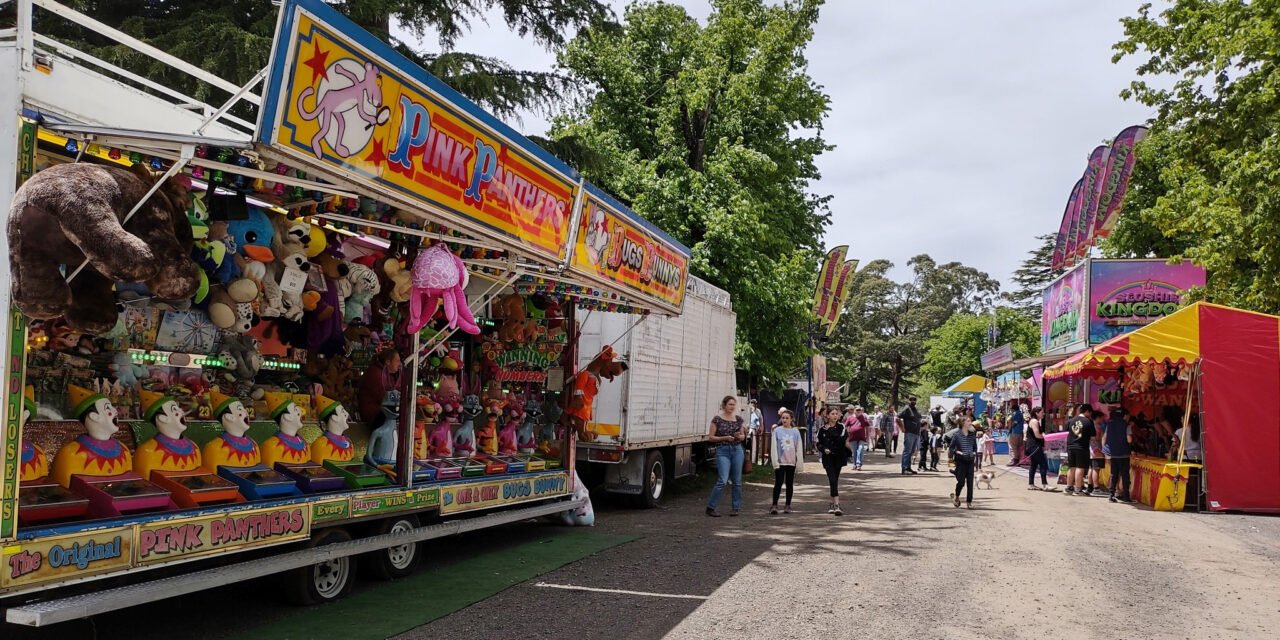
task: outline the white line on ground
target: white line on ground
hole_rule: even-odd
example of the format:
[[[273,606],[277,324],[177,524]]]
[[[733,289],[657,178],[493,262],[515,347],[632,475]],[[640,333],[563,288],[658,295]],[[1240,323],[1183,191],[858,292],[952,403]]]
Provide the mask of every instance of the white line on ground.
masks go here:
[[[538,582],[534,586],[538,587],[580,591],[607,593],[651,597],[704,600],[708,599],[708,596],[693,595],[685,594],[670,594],[601,588],[596,588],[573,585],[567,585]]]

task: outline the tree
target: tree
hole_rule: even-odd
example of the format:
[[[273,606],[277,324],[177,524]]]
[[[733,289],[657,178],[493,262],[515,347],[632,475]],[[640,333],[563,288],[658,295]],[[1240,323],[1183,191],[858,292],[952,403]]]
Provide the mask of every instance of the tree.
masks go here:
[[[1052,268],[1052,257],[1056,241],[1056,234],[1037,235],[1036,240],[1040,243],[1038,247],[1030,252],[1019,268],[1012,274],[1012,279],[1018,288],[1014,291],[1003,294],[1002,298],[1030,320],[1037,322],[1041,319],[1043,300],[1043,291],[1062,272]]]
[[[898,405],[903,385],[913,386],[925,361],[925,341],[954,314],[977,315],[991,308],[999,288],[999,283],[983,272],[956,262],[939,265],[927,255],[919,255],[907,262],[913,272],[912,280],[897,284],[886,276],[893,263],[883,260],[875,260],[868,264],[854,281],[854,290],[828,350],[835,362],[833,370],[842,375],[848,375],[862,402],[866,402],[871,394],[883,394],[891,404]]]
[[[676,5],[651,2],[633,4],[626,10],[622,28],[590,27],[581,31],[558,59],[562,67],[591,94],[555,123],[553,139],[575,138],[604,161],[599,169],[582,168],[588,178],[690,247],[692,272],[732,293],[738,320],[737,363],[756,382],[775,387],[807,356],[806,335],[813,322],[810,308],[822,232],[828,222],[827,197],[810,194],[809,186],[819,175],[813,159],[829,147],[817,133],[828,110],[828,99],[807,74],[804,54],[821,1],[797,0],[775,5],[759,0],[715,0],[705,27]]]
[[[547,110],[560,104],[572,87],[558,74],[518,70],[501,60],[454,50],[457,39],[472,28],[472,22],[494,8],[499,9],[508,27],[519,36],[532,36],[536,42],[556,50],[564,44],[567,32],[587,24],[606,25],[613,15],[602,0],[343,0],[329,4],[469,98],[502,117],[512,117],[522,110]],[[267,63],[279,8],[267,0],[73,0],[65,3],[90,16],[232,82],[243,85]],[[38,30],[117,65],[122,66],[206,101],[220,102],[228,97],[151,58],[43,12],[37,12]],[[418,37],[435,32],[439,49],[420,52],[391,36],[393,23]]]
[[[999,333],[994,345],[989,339],[992,315],[957,314],[952,316],[925,341],[925,363],[921,370],[924,380],[939,388],[944,388],[964,377],[981,371],[980,355],[1001,344],[1011,343],[1015,357],[1028,357],[1040,354],[1040,328],[1038,319],[1033,321],[1021,311],[1008,307],[997,307],[994,312],[995,326]]]
[[[1177,0],[1157,15],[1145,4],[1134,17],[1123,19],[1126,39],[1115,45],[1116,58],[1139,56],[1138,78],[1122,95],[1156,109],[1151,138],[1139,145],[1139,168],[1125,202],[1120,232],[1106,246],[1111,255],[1143,255],[1158,252],[1204,265],[1209,273],[1207,295],[1215,301],[1261,311],[1280,312],[1280,198],[1275,198],[1275,176],[1280,174],[1280,136],[1274,124],[1280,116],[1280,63],[1275,54],[1275,35],[1280,29],[1280,14],[1273,3],[1226,0]]]

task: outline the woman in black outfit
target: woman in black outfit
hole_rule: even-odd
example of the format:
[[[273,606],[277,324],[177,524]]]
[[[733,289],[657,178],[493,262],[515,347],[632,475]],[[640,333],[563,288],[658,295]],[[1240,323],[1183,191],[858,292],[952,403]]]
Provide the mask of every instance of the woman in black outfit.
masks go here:
[[[1048,468],[1042,418],[1043,411],[1042,407],[1034,407],[1025,427],[1024,442],[1024,449],[1025,455],[1030,461],[1030,465],[1028,477],[1028,489],[1035,489],[1035,476],[1038,470],[1041,480],[1041,490],[1050,490],[1047,481],[1047,472]]]
[[[838,484],[841,469],[848,461],[848,452],[846,445],[847,435],[845,427],[840,420],[841,414],[839,408],[831,407],[824,413],[824,423],[817,432],[817,443],[823,466],[826,472],[830,487],[831,505],[827,512],[839,516],[843,514],[839,504]]]
[[[949,447],[955,463],[956,487],[951,496],[955,507],[960,507],[960,492],[967,484],[966,507],[972,509],[975,457],[982,454],[978,450],[977,439],[973,429],[972,421],[966,417],[962,419],[960,432],[954,435]]]

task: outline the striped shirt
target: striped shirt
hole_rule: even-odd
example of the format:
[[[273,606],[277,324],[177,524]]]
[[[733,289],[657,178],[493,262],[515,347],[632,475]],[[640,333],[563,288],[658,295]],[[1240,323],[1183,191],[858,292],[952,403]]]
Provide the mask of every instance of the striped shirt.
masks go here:
[[[974,457],[977,451],[977,439],[974,432],[965,433],[963,432],[957,432],[952,438],[950,446],[950,451],[955,455],[970,458]]]

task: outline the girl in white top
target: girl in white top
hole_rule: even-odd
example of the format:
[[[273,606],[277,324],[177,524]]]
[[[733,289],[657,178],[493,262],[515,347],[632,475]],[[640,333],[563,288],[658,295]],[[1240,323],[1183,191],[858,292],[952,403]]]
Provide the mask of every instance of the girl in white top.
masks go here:
[[[1188,462],[1194,462],[1198,463],[1202,461],[1201,432],[1200,427],[1197,420],[1193,416],[1190,426],[1190,436],[1185,440],[1183,456],[1183,461]],[[1176,440],[1171,449],[1171,456],[1177,456],[1178,442],[1184,440],[1184,429],[1180,428],[1174,433]]]
[[[772,434],[774,454],[771,459],[775,472],[775,481],[772,504],[770,511],[771,516],[778,513],[778,502],[784,483],[786,490],[784,513],[791,513],[791,505],[795,473],[803,468],[803,445],[800,433],[793,425],[793,416],[789,410],[783,409],[780,413],[780,425],[774,427]]]

